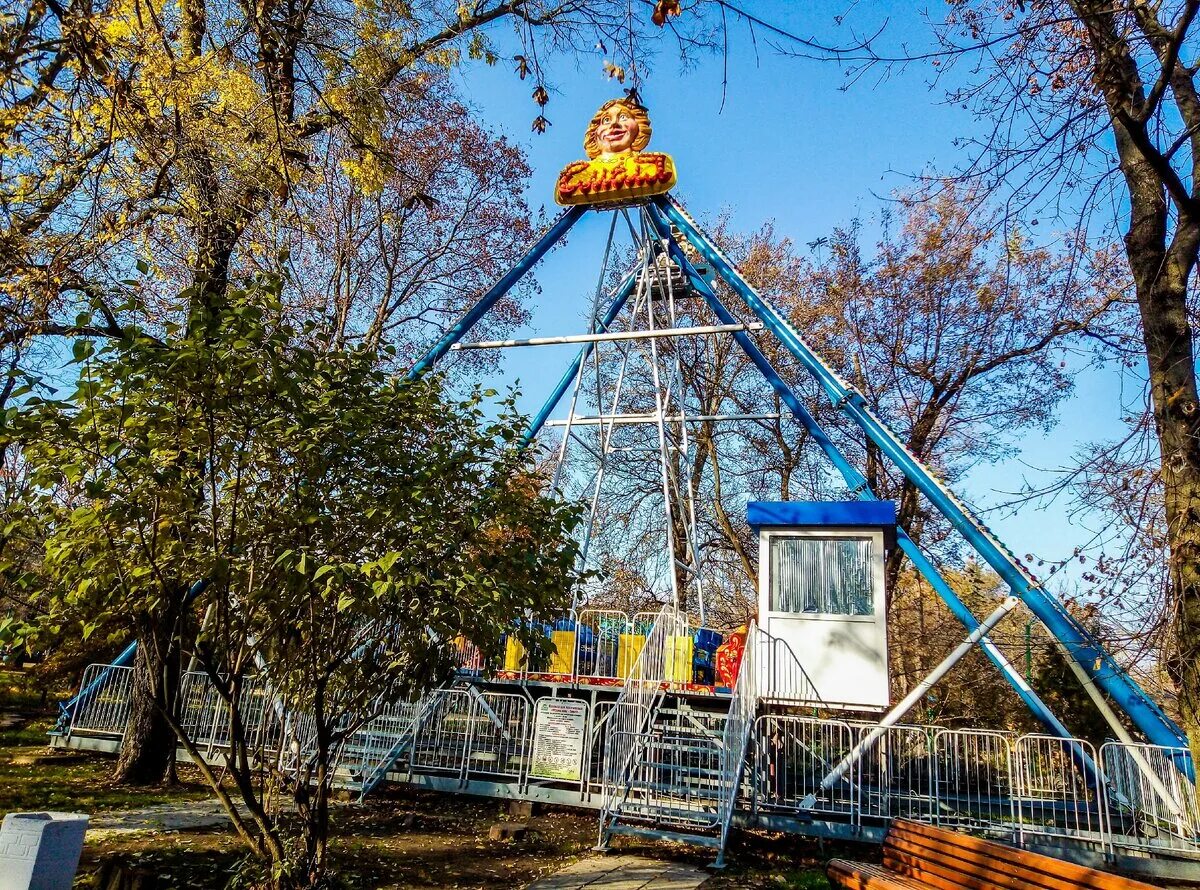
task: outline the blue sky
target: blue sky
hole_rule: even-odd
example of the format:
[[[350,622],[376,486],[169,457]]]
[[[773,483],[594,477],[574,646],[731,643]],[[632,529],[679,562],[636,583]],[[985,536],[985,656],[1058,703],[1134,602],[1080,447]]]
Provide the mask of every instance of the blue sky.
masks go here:
[[[846,90],[841,70],[834,64],[782,58],[759,36],[757,57],[745,29],[734,24],[728,70],[728,87],[722,108],[722,58],[700,57],[682,74],[666,47],[640,91],[654,122],[654,148],[673,154],[680,174],[676,194],[700,218],[728,211],[736,228],[749,231],[772,219],[778,234],[791,237],[800,247],[858,216],[868,218],[880,210],[880,197],[907,185],[909,174],[930,169],[948,171],[961,158],[952,141],[979,126],[964,110],[941,103],[941,90],[929,88],[930,67],[914,67],[883,80],[869,76]],[[493,68],[472,64],[455,75],[464,98],[495,128],[525,147],[535,172],[528,191],[529,205],[553,215],[552,185],[559,168],[582,155],[582,130],[596,106],[621,93],[621,86],[603,76],[600,55],[578,62],[562,59],[549,69],[551,100],[545,111],[553,126],[542,136],[529,131],[535,108],[529,98],[532,82],[519,80],[504,60]],[[998,502],[1035,468],[1063,466],[1082,443],[1119,433],[1118,379],[1104,371],[1081,376],[1075,395],[1061,406],[1061,423],[1047,436],[1030,431],[1014,461],[973,471],[960,492],[979,509]],[[609,218],[591,214],[573,231],[568,246],[555,252],[535,270],[542,289],[527,336],[579,332],[595,284]],[[1019,555],[1030,552],[1049,560],[1063,556],[1090,539],[1093,532],[1070,523],[1061,504],[1043,510],[1029,505],[1013,516],[989,516],[989,522]],[[571,349],[509,350],[503,379],[521,378],[527,410],[535,410],[573,354]],[[831,17],[844,8],[822,4],[746,3],[752,12],[802,35],[838,35]],[[888,21],[887,41],[914,45],[929,39],[925,24],[913,7],[897,3]]]

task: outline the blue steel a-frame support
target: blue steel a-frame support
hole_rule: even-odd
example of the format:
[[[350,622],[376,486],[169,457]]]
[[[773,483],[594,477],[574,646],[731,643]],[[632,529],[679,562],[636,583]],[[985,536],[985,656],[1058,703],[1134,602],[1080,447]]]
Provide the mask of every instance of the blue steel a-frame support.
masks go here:
[[[666,222],[676,226],[687,240],[746,304],[749,309],[814,378],[834,405],[852,419],[950,522],[1064,646],[1082,681],[1100,686],[1154,744],[1185,748],[1186,736],[1088,632],[1017,560],[927,467],[912,455],[885,423],[876,416],[861,394],[847,384],[813,351],[779,311],[750,286],[672,196],[652,198],[651,215],[662,236]],[[587,212],[578,205],[563,212],[520,262],[504,276],[407,372],[410,379],[426,371],[472,328],[487,311]],[[861,473],[848,463],[744,331],[736,338],[796,418],[807,428],[858,498],[873,498]],[[974,629],[979,622],[910,539],[900,530],[897,543],[965,626]],[[1066,729],[991,644],[983,648],[1032,711],[1055,735],[1070,736]],[[585,345],[532,422],[521,442],[525,446],[534,438],[569,387],[592,347]],[[737,322],[688,263],[689,277],[723,324]],[[605,328],[620,312],[634,283],[632,275],[624,281],[600,325]],[[665,231],[669,245],[674,242],[668,226]],[[674,244],[676,259],[686,259]]]
[[[878,500],[866,478],[844,456],[761,351],[747,332],[738,330],[733,337],[792,414],[838,471],[852,494],[862,500]],[[1033,714],[1052,734],[1071,739],[1072,733],[1061,722],[988,637],[981,639],[981,648]],[[897,528],[897,544],[961,623],[971,632],[978,628],[979,621],[903,529]],[[649,212],[658,234],[666,243],[673,259],[678,263],[721,324],[736,324],[737,320],[697,272],[672,235],[668,224],[656,207],[651,205]]]
[[[1099,684],[1154,745],[1186,747],[1186,736],[1064,606],[1045,589],[929,469],[912,455],[892,430],[877,417],[861,393],[842,380],[810,347],[776,307],[756,292],[676,201],[671,196],[659,196],[652,202],[742,299],[757,318],[806,369],[838,409],[852,419],[991,566],[1064,647],[1080,671],[1081,681]]]

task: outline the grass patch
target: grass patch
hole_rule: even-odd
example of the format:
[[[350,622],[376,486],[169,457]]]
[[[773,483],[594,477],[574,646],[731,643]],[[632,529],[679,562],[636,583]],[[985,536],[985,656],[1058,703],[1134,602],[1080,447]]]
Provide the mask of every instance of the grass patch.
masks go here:
[[[66,810],[93,813],[150,806],[158,804],[208,798],[207,790],[191,779],[190,771],[183,772],[184,785],[173,789],[123,787],[114,785],[110,779],[114,763],[113,758],[95,754],[68,754],[62,759],[45,759],[49,751],[47,733],[54,722],[48,718],[41,718],[0,732],[0,813],[15,811]]]
[[[12,669],[0,669],[0,711],[12,711],[29,712],[44,709],[49,701],[50,695],[28,672]]]

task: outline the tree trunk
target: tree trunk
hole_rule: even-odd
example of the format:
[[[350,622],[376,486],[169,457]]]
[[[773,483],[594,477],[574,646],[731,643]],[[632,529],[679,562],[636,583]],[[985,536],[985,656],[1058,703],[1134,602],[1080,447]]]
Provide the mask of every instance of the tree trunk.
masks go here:
[[[1191,331],[1186,308],[1186,274],[1182,279],[1168,267],[1157,270],[1143,291],[1140,274],[1138,291],[1151,387],[1152,406],[1160,445],[1161,469],[1170,555],[1170,601],[1174,608],[1175,647],[1169,665],[1179,696],[1181,715],[1196,762],[1200,763],[1200,414],[1195,373]]]
[[[1170,573],[1168,604],[1173,616],[1174,649],[1167,661],[1179,695],[1181,716],[1195,760],[1200,763],[1200,415],[1191,327],[1187,307],[1187,290],[1200,248],[1200,224],[1193,206],[1181,205],[1176,194],[1174,215],[1168,202],[1171,157],[1157,152],[1147,120],[1138,116],[1148,98],[1136,58],[1126,35],[1119,29],[1114,8],[1097,0],[1072,0],[1072,6],[1086,27],[1093,58],[1095,81],[1104,95],[1125,183],[1129,191],[1130,226],[1123,240],[1140,310],[1153,414],[1159,442]],[[1189,125],[1194,146],[1197,113],[1194,74],[1175,59],[1170,83],[1176,109]],[[1152,14],[1140,18],[1139,25],[1152,39],[1156,52],[1162,52],[1161,38],[1171,37]],[[1189,197],[1194,204],[1197,196],[1195,182]],[[1175,224],[1174,237],[1168,237],[1173,216]]]
[[[138,621],[138,644],[133,674],[130,716],[114,778],[121,783],[139,785],[176,782],[174,755],[177,741],[166,716],[167,708],[174,714],[180,679],[182,658],[180,622],[186,618],[186,587],[176,591],[174,604],[156,614],[144,614]],[[196,226],[198,250],[195,280],[196,295],[190,323],[214,324],[216,317],[213,311],[224,298],[228,283],[230,263],[241,228],[210,212]],[[187,472],[196,472],[196,508],[204,502],[202,482],[205,462],[202,456],[182,454],[178,459]]]
[[[138,646],[134,663],[130,715],[114,777],[118,783],[136,785],[173,784],[176,780],[174,758],[176,739],[166,717],[166,711],[175,707],[180,676],[180,653],[173,626],[165,632],[159,622],[147,618],[139,621]]]

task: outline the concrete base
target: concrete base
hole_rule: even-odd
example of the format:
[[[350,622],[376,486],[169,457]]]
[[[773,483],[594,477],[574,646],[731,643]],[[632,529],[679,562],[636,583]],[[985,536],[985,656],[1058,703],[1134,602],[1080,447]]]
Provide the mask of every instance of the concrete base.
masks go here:
[[[82,850],[89,817],[85,814],[54,812],[9,813],[0,826],[0,890],[71,890]]]

